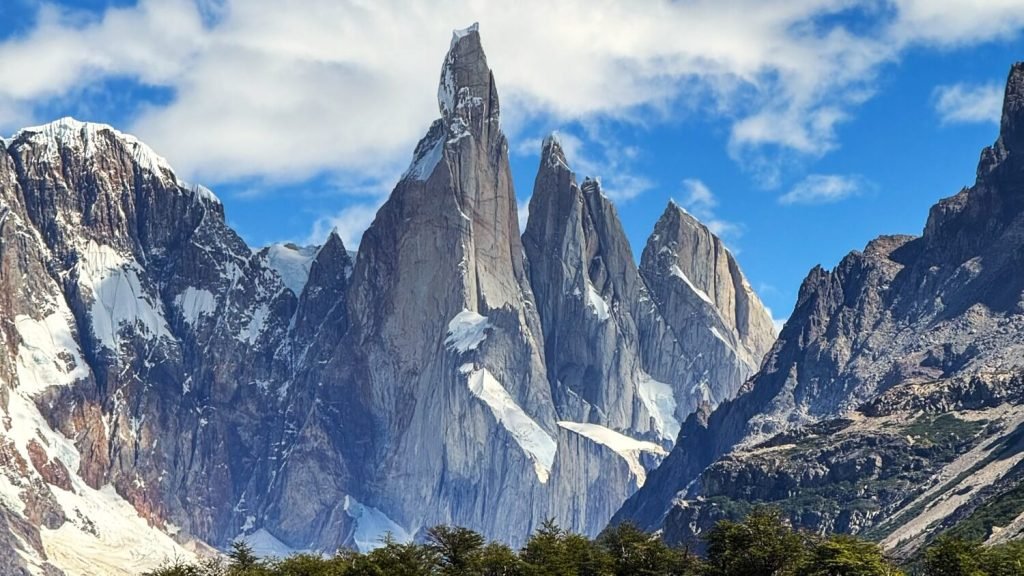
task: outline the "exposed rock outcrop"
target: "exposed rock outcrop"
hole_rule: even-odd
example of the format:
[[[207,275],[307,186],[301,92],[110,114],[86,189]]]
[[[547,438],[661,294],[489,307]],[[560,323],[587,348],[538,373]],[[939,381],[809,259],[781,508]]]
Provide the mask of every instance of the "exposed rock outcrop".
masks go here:
[[[922,237],[882,237],[846,257],[832,272],[815,267],[803,283],[794,312],[758,374],[746,384],[740,395],[711,413],[688,418],[675,450],[617,515],[616,521],[632,519],[649,528],[661,527],[672,540],[694,541],[713,519],[734,514],[751,502],[773,502],[788,511],[796,524],[823,531],[838,530],[886,537],[882,544],[907,555],[940,530],[956,526],[990,498],[985,483],[1019,484],[1020,474],[1012,464],[1021,456],[1015,437],[1020,400],[1015,388],[1024,369],[1024,155],[1018,133],[1023,113],[1024,64],[1016,64],[1009,76],[999,140],[982,153],[975,185],[933,206]],[[992,450],[1001,450],[998,464],[992,464]]]

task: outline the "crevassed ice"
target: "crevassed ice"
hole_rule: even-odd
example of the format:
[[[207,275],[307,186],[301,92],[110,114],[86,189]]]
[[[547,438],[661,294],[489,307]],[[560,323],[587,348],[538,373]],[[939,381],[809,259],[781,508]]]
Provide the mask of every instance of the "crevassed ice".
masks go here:
[[[346,495],[344,500],[343,507],[347,515],[354,520],[355,526],[353,536],[353,541],[358,551],[365,553],[382,546],[384,537],[389,533],[396,542],[405,543],[412,541],[412,535],[380,510],[362,504],[350,496]]]
[[[464,365],[462,371],[466,373],[470,392],[486,404],[500,425],[504,427],[533,462],[535,471],[541,483],[546,483],[553,465],[557,447],[556,441],[521,408],[497,379],[486,369],[473,369],[471,365]]]
[[[490,325],[489,320],[475,311],[464,309],[449,322],[447,336],[445,340],[446,346],[461,353],[476,349],[488,337],[486,332]]]
[[[641,401],[654,420],[656,429],[662,437],[674,443],[679,433],[681,425],[675,415],[677,404],[671,386],[665,383],[656,380],[646,373],[642,373],[638,381],[637,390]]]
[[[628,468],[635,478],[637,488],[641,487],[646,482],[646,470],[640,462],[640,452],[646,452],[661,456],[667,455],[666,451],[659,445],[652,442],[637,440],[601,425],[566,421],[559,421],[558,425],[563,428],[585,437],[594,442],[606,446],[626,461]]]

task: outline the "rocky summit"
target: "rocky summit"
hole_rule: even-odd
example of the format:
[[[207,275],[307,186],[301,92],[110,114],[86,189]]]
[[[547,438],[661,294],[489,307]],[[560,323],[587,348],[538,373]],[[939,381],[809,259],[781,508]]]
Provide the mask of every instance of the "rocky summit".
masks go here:
[[[718,414],[763,412],[760,433],[786,428],[763,411],[769,391],[801,410],[799,423],[822,418],[914,378],[936,390],[938,406],[985,406],[970,386],[994,386],[1003,377],[973,368],[997,355],[1010,364],[1019,303],[1006,275],[1021,259],[1009,246],[1021,228],[1009,210],[1020,205],[1007,188],[1019,182],[1017,105],[1008,104],[1004,138],[985,156],[978,186],[936,209],[924,239],[882,241],[835,273],[816,272],[804,287],[800,308],[814,328],[800,329],[799,313],[742,400],[729,403],[775,341],[771,320],[721,240],[674,203],[665,210],[637,265],[614,208],[595,179],[577,179],[555,136],[544,142],[525,233],[520,231],[496,84],[475,27],[455,32],[438,81],[439,116],[416,147],[409,167],[352,254],[335,232],[320,246],[273,245],[254,251],[226,224],[223,206],[211,191],[182,181],[165,161],[143,143],[110,127],[65,119],[0,140],[0,560],[14,574],[127,574],[243,539],[263,553],[374,547],[388,531],[399,540],[422,538],[425,528],[441,523],[461,524],[514,545],[547,517],[589,536],[597,534],[641,485],[661,494],[682,477],[675,470],[700,469],[753,428]],[[920,361],[878,371],[858,362],[858,379],[838,389],[829,373],[871,347]],[[971,326],[989,339],[938,348],[921,345],[920,324],[908,325],[903,317],[936,326],[929,343]],[[695,449],[677,446],[703,430],[692,412],[726,422],[726,431]],[[853,323],[880,322],[872,342],[835,337],[834,353],[823,344]],[[996,416],[964,417],[965,426],[997,426]],[[812,354],[817,362],[806,374],[791,367]],[[981,226],[986,241],[959,231]],[[984,217],[994,209],[1004,218],[997,224]]]
[[[1011,68],[1005,94],[999,139],[982,152],[975,184],[933,206],[921,236],[883,236],[848,256],[833,270],[813,269],[802,284],[795,310],[759,370],[737,396],[710,412],[696,412],[686,420],[672,453],[618,512],[615,522],[629,520],[662,532],[671,541],[700,545],[699,537],[720,518],[736,518],[760,503],[779,507],[794,525],[820,533],[847,532],[879,540],[891,554],[908,559],[941,532],[998,543],[1024,534],[1024,506],[1020,491],[1024,475],[1024,396],[1024,103],[1024,62]]]

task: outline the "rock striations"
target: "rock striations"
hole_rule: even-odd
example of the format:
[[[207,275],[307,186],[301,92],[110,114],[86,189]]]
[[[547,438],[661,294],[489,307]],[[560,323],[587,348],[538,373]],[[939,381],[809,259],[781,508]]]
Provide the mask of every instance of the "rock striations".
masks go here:
[[[439,116],[416,147],[411,164],[352,255],[333,232],[322,246],[275,245],[253,252],[225,223],[223,206],[209,190],[182,182],[164,160],[136,139],[105,126],[66,119],[16,134],[0,152],[0,561],[22,574],[131,573],[242,537],[264,552],[373,547],[386,532],[405,540],[440,522],[465,525],[514,544],[548,516],[573,530],[595,535],[671,449],[685,417],[729,399],[759,364],[774,337],[769,317],[718,238],[674,205],[667,208],[637,267],[616,213],[593,179],[578,184],[556,139],[545,141],[525,235],[521,237],[495,83],[475,27],[455,33],[440,75]]]
[[[1024,479],[1024,454],[1018,441],[1024,414],[1020,383],[1024,370],[1024,208],[1024,64],[1016,64],[1009,73],[999,139],[982,152],[975,185],[933,206],[921,237],[885,236],[872,241],[863,251],[850,253],[832,272],[815,267],[804,282],[793,313],[757,375],[746,384],[739,396],[709,414],[694,414],[684,423],[676,448],[616,515],[616,521],[632,520],[648,528],[661,528],[670,540],[692,542],[718,518],[736,516],[758,502],[780,506],[797,525],[820,531],[845,531],[876,538],[897,555],[910,555],[940,531],[950,529],[971,537],[1005,539],[1024,531],[1024,508],[1015,494]]]

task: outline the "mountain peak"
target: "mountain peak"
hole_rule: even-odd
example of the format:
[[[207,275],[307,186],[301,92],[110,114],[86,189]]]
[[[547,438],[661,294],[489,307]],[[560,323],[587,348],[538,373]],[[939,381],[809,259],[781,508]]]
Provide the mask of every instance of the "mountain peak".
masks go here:
[[[544,138],[542,145],[542,158],[548,165],[556,167],[560,165],[569,169],[566,157],[557,132],[553,132]]]
[[[476,119],[496,120],[498,116],[498,99],[494,84],[493,76],[489,67],[481,43],[478,24],[474,24],[467,28],[454,31],[451,43],[442,69],[438,91],[439,110],[449,126],[461,120],[463,124],[470,125]]]
[[[472,34],[479,34],[479,22],[475,22],[468,27],[461,29],[457,29],[453,30],[452,39],[449,47],[452,48],[462,39]]]
[[[1006,150],[1016,150],[1024,148],[1024,61],[1016,63],[1011,67],[1006,86],[1001,121],[1000,135]]]
[[[701,222],[694,217],[673,199],[670,198],[663,213],[656,223],[655,230],[662,229],[667,227],[672,230],[677,230],[684,225],[694,228],[706,228]]]
[[[72,117],[67,116],[46,124],[22,129],[11,138],[9,144],[16,145],[20,142],[27,142],[45,149],[45,158],[56,158],[60,156],[60,150],[69,149],[81,152],[88,158],[96,153],[103,134],[109,134],[113,139],[121,142],[139,165],[157,175],[174,172],[167,160],[155,153],[150,147],[131,135],[125,134],[106,124],[80,121]]]

